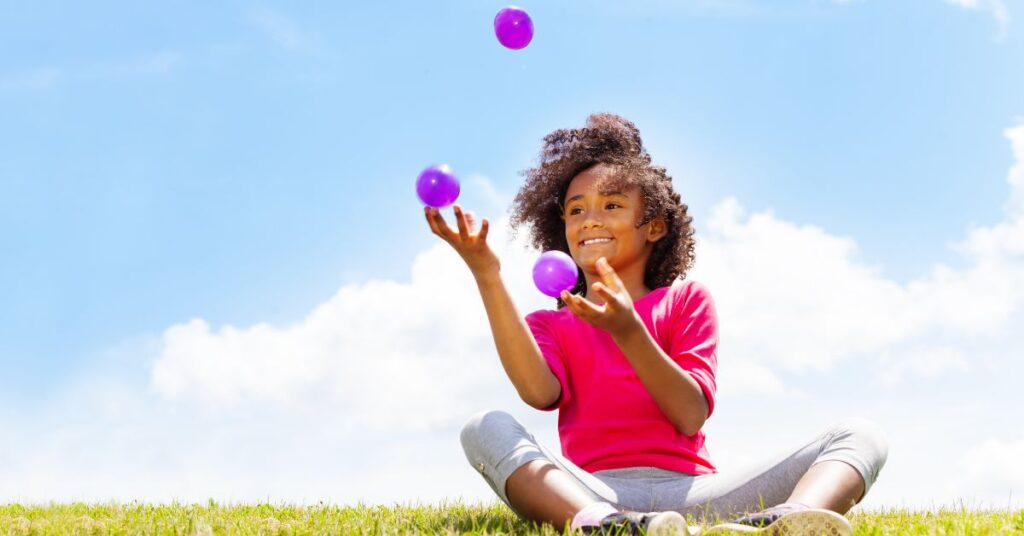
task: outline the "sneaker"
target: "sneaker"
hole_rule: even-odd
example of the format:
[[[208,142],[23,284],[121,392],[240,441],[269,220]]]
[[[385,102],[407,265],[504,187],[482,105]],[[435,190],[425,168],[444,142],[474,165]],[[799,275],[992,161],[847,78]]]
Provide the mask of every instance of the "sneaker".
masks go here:
[[[584,526],[580,528],[583,534],[615,535],[680,536],[686,536],[690,534],[684,517],[679,513],[674,511],[654,512],[645,513],[621,511],[604,517],[599,526]]]
[[[737,524],[750,526],[758,528],[766,527],[786,515],[800,511],[808,510],[811,508],[800,503],[784,503],[779,505],[757,512],[746,515],[736,520]]]
[[[852,536],[852,528],[848,520],[843,516],[830,510],[816,509],[800,506],[782,505],[744,516],[732,523],[716,525],[701,533],[707,536],[738,534],[757,534],[765,536],[799,535],[816,536]]]

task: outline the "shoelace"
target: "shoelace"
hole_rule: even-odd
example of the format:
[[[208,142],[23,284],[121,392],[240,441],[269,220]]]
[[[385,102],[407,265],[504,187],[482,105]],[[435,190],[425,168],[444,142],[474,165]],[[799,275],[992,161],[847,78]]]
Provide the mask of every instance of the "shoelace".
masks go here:
[[[581,532],[585,534],[598,534],[602,535],[609,534],[636,535],[640,534],[639,529],[645,526],[650,516],[639,512],[619,512],[609,515],[602,519],[600,526],[586,526],[581,528]]]
[[[784,504],[769,508],[757,513],[749,514],[738,519],[736,523],[760,528],[770,524],[789,513],[809,509],[805,506],[800,504]]]

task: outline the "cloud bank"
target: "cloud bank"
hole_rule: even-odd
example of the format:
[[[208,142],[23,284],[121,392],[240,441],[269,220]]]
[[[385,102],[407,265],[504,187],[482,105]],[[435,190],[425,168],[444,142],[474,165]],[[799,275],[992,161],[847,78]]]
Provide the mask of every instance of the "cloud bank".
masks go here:
[[[520,418],[543,442],[557,449],[554,414],[535,412],[520,402],[500,366],[482,304],[468,269],[446,243],[439,242],[412,258],[409,281],[373,280],[346,286],[291,325],[212,326],[200,317],[170,326],[155,340],[130,341],[110,351],[107,362],[49,404],[23,416],[0,419],[7,440],[0,448],[0,496],[6,501],[85,500],[192,500],[316,502],[436,502],[446,499],[495,500],[490,489],[464,461],[457,432],[468,417],[481,409],[503,408]],[[952,247],[967,260],[963,270],[937,264],[927,273],[901,286],[858,258],[856,242],[811,225],[797,225],[766,211],[750,213],[734,198],[718,203],[698,242],[698,264],[691,277],[707,284],[718,303],[721,327],[718,413],[709,423],[709,443],[720,466],[755,460],[764,449],[786,448],[810,431],[806,417],[837,418],[855,408],[888,425],[893,455],[865,505],[953,503],[964,496],[997,502],[1021,485],[1022,430],[985,422],[976,415],[1009,418],[1007,400],[1020,406],[1020,394],[989,401],[983,381],[963,382],[977,400],[972,407],[950,407],[940,387],[960,384],[962,375],[998,373],[1011,365],[998,350],[1021,329],[1024,294],[1024,125],[1006,130],[1016,161],[1008,174],[1010,193],[1000,224],[969,229]],[[502,260],[503,273],[521,315],[554,304],[535,290],[528,275],[536,255],[522,237],[510,241],[504,217],[493,224],[490,241]],[[773,407],[772,426],[752,445],[743,423]],[[948,442],[944,432],[961,411],[973,434]],[[851,377],[860,378],[862,389],[828,389]],[[866,400],[868,392],[889,393],[890,399]],[[894,404],[912,395],[919,405]],[[978,350],[995,348],[987,357]]]

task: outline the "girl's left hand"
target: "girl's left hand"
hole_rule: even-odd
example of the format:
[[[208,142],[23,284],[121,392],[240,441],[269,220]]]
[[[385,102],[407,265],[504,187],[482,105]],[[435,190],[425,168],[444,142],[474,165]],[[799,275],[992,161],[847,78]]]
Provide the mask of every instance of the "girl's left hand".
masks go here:
[[[590,324],[611,333],[613,336],[626,334],[638,327],[642,327],[642,322],[636,313],[631,297],[617,274],[603,256],[597,262],[598,273],[602,276],[603,282],[595,282],[592,286],[593,291],[598,294],[604,299],[605,303],[599,306],[585,298],[563,291],[560,297],[575,315]]]

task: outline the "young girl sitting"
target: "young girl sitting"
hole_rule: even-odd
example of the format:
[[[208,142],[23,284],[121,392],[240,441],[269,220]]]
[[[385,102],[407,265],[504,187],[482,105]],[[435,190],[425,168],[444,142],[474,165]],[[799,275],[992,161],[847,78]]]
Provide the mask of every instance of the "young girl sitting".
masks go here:
[[[664,168],[653,165],[632,122],[611,114],[594,114],[583,129],[560,129],[546,136],[540,164],[527,172],[527,181],[515,199],[511,226],[530,223],[532,244],[543,251],[558,250],[569,253],[579,267],[579,284],[556,300],[557,310],[537,310],[521,318],[500,276],[500,261],[486,243],[489,222],[483,218],[479,230],[472,216],[453,206],[458,230],[449,227],[437,209],[424,209],[431,230],[450,244],[466,262],[477,282],[502,365],[522,400],[540,411],[558,410],[558,429],[564,460],[554,454],[508,413],[492,410],[472,416],[460,435],[467,459],[497,494],[520,518],[588,532],[687,534],[683,513],[706,519],[739,517],[732,523],[715,527],[704,534],[734,532],[851,534],[851,527],[842,515],[865,496],[885,462],[888,447],[876,426],[864,420],[845,420],[792,450],[745,471],[718,471],[705,447],[703,424],[715,408],[718,326],[714,303],[706,286],[683,278],[695,259],[692,220]]]

